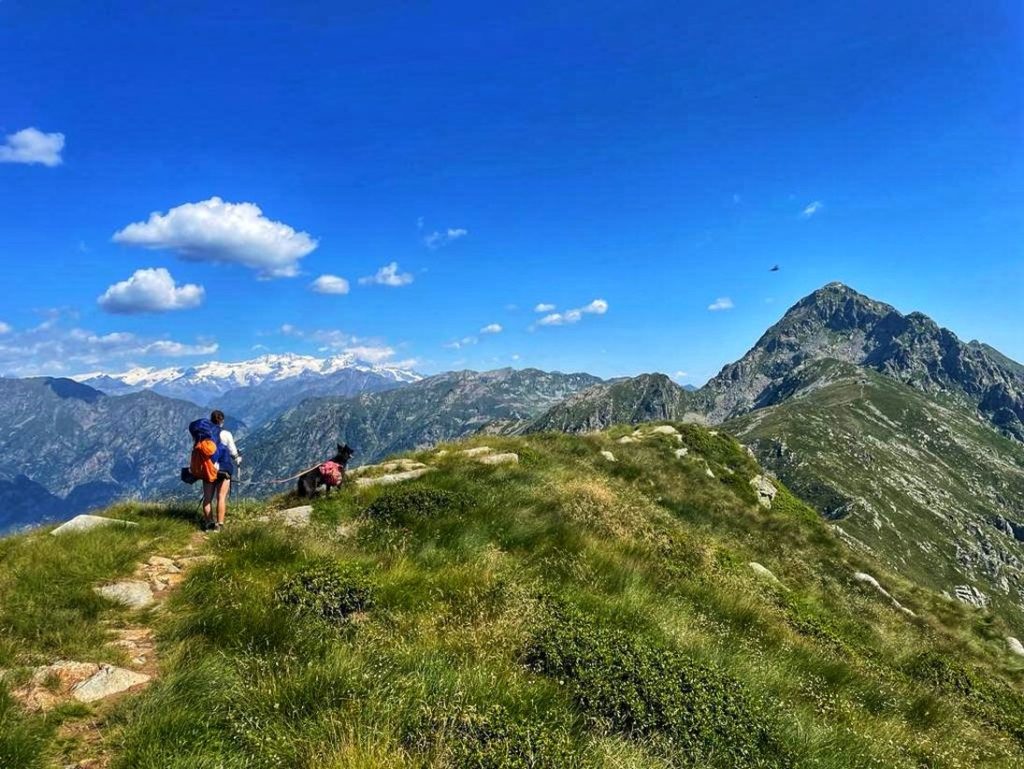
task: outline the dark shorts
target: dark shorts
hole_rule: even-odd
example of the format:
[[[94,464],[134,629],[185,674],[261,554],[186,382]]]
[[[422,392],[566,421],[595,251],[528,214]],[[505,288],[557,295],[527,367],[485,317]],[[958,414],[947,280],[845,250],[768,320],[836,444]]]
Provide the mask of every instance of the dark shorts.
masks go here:
[[[230,480],[232,477],[230,473],[226,471],[218,471],[217,477],[217,481]]]

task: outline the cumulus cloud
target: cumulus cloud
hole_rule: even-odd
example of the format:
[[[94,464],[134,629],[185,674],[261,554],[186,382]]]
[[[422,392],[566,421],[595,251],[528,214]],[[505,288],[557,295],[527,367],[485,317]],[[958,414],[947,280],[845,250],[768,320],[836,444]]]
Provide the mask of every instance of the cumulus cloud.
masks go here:
[[[680,370],[673,373],[673,378],[678,379],[685,379],[689,377],[689,373],[685,371]]]
[[[299,261],[317,247],[318,242],[307,233],[297,231],[286,224],[266,218],[259,207],[252,203],[228,203],[217,196],[204,201],[184,204],[170,209],[167,213],[153,212],[145,222],[132,223],[114,234],[113,239],[117,243],[157,250],[171,250],[187,261],[239,264],[258,271],[262,277],[287,277],[297,275]]]
[[[548,303],[539,303],[534,307],[534,311],[538,313],[550,313],[556,309],[556,305]]]
[[[350,287],[348,280],[341,277],[329,274],[325,274],[318,277],[311,285],[312,290],[318,293],[325,294],[344,295],[349,293]]]
[[[706,308],[710,311],[721,311],[733,309],[734,304],[730,297],[719,297]]]
[[[111,285],[97,300],[101,308],[108,312],[116,314],[136,314],[187,309],[197,307],[202,303],[205,291],[203,287],[195,284],[176,285],[169,271],[164,268],[139,269],[128,279]]]
[[[502,332],[503,328],[500,324],[496,323],[492,323],[485,326],[480,329],[479,333],[484,334],[497,334]]]
[[[7,135],[4,143],[0,145],[0,163],[39,164],[51,167],[59,166],[62,162],[62,152],[65,142],[65,135],[59,132],[45,133],[33,127],[29,127],[12,134]]]
[[[12,331],[12,327],[7,323],[0,321],[0,335],[8,334]]]
[[[815,200],[805,206],[801,213],[801,218],[809,218],[820,212],[824,207],[824,203],[821,201]]]
[[[409,273],[400,273],[397,262],[391,262],[378,270],[374,275],[362,277],[358,280],[361,285],[372,285],[372,284],[396,287],[407,285],[413,282],[413,276]]]
[[[424,244],[432,251],[447,245],[468,235],[468,230],[463,228],[449,228],[442,231],[434,231],[424,236],[423,239]]]
[[[538,320],[536,325],[545,326],[553,326],[568,325],[578,323],[586,314],[601,315],[606,313],[609,306],[606,300],[600,299],[595,299],[584,307],[567,310],[561,313],[553,313],[546,315]]]
[[[465,348],[465,347],[477,344],[479,340],[476,336],[468,336],[443,344],[444,348],[457,350]]]
[[[65,375],[83,370],[121,366],[126,362],[149,357],[181,357],[213,355],[218,349],[217,342],[207,339],[200,339],[192,343],[163,338],[146,338],[131,332],[116,331],[102,334],[78,327],[65,327],[62,316],[55,314],[44,322],[23,331],[12,331],[0,338],[0,373],[18,376],[46,374],[53,375]]]
[[[357,345],[344,348],[344,352],[351,354],[360,360],[372,363],[381,363],[387,361],[395,356],[396,352],[391,346],[379,346]]]

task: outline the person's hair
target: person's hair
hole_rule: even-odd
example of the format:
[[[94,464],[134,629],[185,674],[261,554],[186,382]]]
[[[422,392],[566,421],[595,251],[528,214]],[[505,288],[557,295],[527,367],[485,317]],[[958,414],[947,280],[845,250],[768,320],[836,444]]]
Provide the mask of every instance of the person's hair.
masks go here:
[[[225,417],[224,413],[220,410],[213,410],[210,416],[211,421],[218,425],[223,424]]]

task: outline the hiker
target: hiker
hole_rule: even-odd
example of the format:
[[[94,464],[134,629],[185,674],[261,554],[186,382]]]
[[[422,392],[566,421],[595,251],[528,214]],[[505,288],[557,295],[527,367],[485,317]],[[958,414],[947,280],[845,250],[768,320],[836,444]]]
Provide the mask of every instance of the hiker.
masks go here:
[[[209,417],[214,428],[212,437],[217,444],[217,450],[211,459],[217,472],[213,480],[203,479],[203,500],[202,505],[204,521],[203,526],[205,530],[220,531],[224,524],[232,476],[241,461],[241,457],[236,446],[232,433],[223,427],[225,416],[221,410],[214,410]],[[212,508],[214,497],[216,497],[216,521],[214,521]]]

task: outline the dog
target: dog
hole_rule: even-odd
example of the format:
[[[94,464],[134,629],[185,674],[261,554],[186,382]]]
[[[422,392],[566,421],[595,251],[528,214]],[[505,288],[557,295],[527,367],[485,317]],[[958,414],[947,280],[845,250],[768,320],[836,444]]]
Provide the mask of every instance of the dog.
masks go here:
[[[325,485],[318,466],[302,474],[298,479],[297,486],[298,497],[307,498],[314,497],[321,486],[325,486],[328,494],[332,487]],[[355,451],[346,444],[337,444],[337,454],[330,461],[337,463],[341,468],[343,480],[347,463],[349,462]]]

